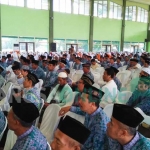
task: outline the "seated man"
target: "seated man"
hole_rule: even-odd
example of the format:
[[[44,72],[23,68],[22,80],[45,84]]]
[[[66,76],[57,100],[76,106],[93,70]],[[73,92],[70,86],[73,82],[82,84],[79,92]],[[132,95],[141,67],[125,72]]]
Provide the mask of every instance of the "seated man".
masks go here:
[[[128,66],[129,64],[129,56],[125,56],[125,57],[124,61],[123,66],[127,66],[126,65]]]
[[[118,88],[119,92],[122,84],[118,78],[117,79],[116,75],[119,71],[119,70],[113,67],[111,67],[114,71],[114,78],[113,79],[117,86],[117,90]]]
[[[110,58],[110,63],[108,63],[107,67],[112,67],[110,66],[117,68],[117,64],[115,62],[115,58]]]
[[[18,84],[23,84],[24,79],[22,74],[21,73],[20,66],[16,65],[11,67],[13,68],[12,69],[14,73],[16,76],[16,80]]]
[[[82,150],[103,150],[104,142],[104,138],[106,134],[107,124],[110,121],[106,114],[103,111],[99,106],[99,104],[100,100],[103,95],[103,92],[96,88],[91,86],[88,86],[84,87],[84,92],[83,92],[79,101],[80,108],[78,107],[71,106],[62,108],[59,113],[61,115],[63,115],[69,111],[73,112],[80,115],[84,115],[85,117],[84,125],[91,131],[91,133],[89,137],[84,144]]]
[[[141,69],[141,65],[139,64],[137,59],[130,59],[130,63],[128,67],[127,66],[127,70],[136,69]]]
[[[62,121],[58,127],[58,128],[55,132],[54,139],[51,144],[51,146],[52,150],[81,150],[81,144],[83,145],[89,136],[90,135],[90,131],[81,123],[78,121],[74,119],[69,116],[66,116]],[[81,134],[78,134],[79,133]]]
[[[45,137],[42,134],[36,127],[32,126],[35,120],[39,115],[39,111],[35,105],[24,99],[23,100],[22,98],[21,103],[18,103],[14,100],[13,106],[12,107],[8,114],[7,118],[8,120],[8,125],[9,129],[14,131],[18,138],[15,144],[12,149],[13,150],[41,150],[46,150],[47,148],[47,141]]]
[[[32,68],[31,73],[34,73],[38,78],[39,79],[40,79],[44,80],[45,78],[45,74],[42,68],[37,65],[39,65],[39,61],[36,60],[32,60]]]
[[[94,70],[99,67],[101,66],[95,61],[97,60],[93,59],[91,61],[91,68]]]
[[[0,63],[0,65],[6,69],[7,65],[6,61],[6,57],[4,56],[3,55]]]
[[[75,59],[75,63],[74,64],[73,69],[78,70],[82,70],[81,58],[80,57],[76,57]]]
[[[58,74],[56,70],[55,72],[55,66],[56,68],[55,64],[56,64],[54,60],[50,61],[48,63],[48,71],[47,71],[45,79],[43,83],[43,87],[41,91],[42,94],[45,94],[46,98],[47,98],[49,94],[51,89],[54,88],[57,83]]]
[[[73,94],[71,87],[67,84],[67,74],[64,72],[60,72],[58,75],[58,84],[53,89],[50,93],[46,101],[45,106],[47,106],[51,103],[56,103],[61,106],[61,107],[67,105],[65,104],[69,103],[69,105],[72,100]]]
[[[82,64],[83,68],[83,72],[85,72],[83,74],[87,76],[93,80],[94,82],[94,77],[90,70],[90,68],[91,64],[87,63],[86,64]]]
[[[72,80],[68,77],[67,77],[67,81],[68,85],[72,86]],[[68,76],[70,74],[70,70],[69,69],[65,69],[64,71],[67,75]]]
[[[150,148],[150,141],[139,133],[138,133],[136,129],[139,125],[144,119],[142,115],[132,107],[120,104],[114,104],[113,109],[112,118],[111,116],[111,121],[107,126],[107,135],[112,139],[119,142],[115,144],[105,143],[105,145],[107,148],[109,144],[109,148],[106,149],[117,150],[122,150],[120,149],[127,150],[149,150]]]
[[[70,68],[70,66],[69,62],[67,58],[67,54],[63,54],[63,57],[66,62],[66,67],[69,68]]]
[[[59,70],[58,68],[57,73],[59,73],[65,70],[66,68],[66,64],[67,64],[66,60],[62,59],[61,59],[59,63]]]
[[[116,63],[117,67],[117,69],[120,67],[122,67],[121,61],[121,57],[117,57]]]
[[[10,53],[9,55],[8,53],[7,57],[8,61],[7,59],[7,66],[12,65],[14,62],[13,58]]]
[[[150,115],[150,77],[145,77],[147,76],[143,77],[144,76],[140,77],[139,84],[138,82],[138,87],[133,93],[131,97],[130,96],[128,103],[127,101],[127,105],[134,107],[139,107],[146,115]]]
[[[113,79],[114,77],[114,70],[111,68],[106,68],[103,77],[103,79],[106,83],[107,81],[106,86],[105,84],[102,88],[102,91],[105,93],[101,100],[100,105],[103,109],[107,104],[110,104],[115,103],[115,99],[117,96],[118,91],[117,86]]]
[[[47,63],[48,65],[47,60],[43,60],[42,63],[41,67],[45,73],[46,71],[47,73],[48,68],[47,65]]]

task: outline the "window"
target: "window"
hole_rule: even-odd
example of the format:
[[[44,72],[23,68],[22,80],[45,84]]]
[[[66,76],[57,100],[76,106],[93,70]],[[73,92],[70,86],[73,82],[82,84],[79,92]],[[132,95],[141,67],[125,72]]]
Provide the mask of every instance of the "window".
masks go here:
[[[100,41],[94,41],[93,44],[93,52],[100,52],[100,51],[102,47],[101,43],[103,42]]]
[[[79,0],[74,0],[73,5],[73,12],[74,14],[78,14],[79,10]]]
[[[96,2],[94,2],[94,16],[98,16],[98,3]]]
[[[120,51],[120,45],[119,41],[112,41],[112,50],[113,52]]]
[[[48,0],[27,0],[27,7],[30,8],[40,9],[44,9],[48,10]]]
[[[109,17],[112,18],[117,19],[121,19],[122,11],[122,6],[119,5],[115,3],[111,2],[110,1],[110,6]]]
[[[148,21],[148,11],[140,7],[138,7],[138,12],[137,21],[139,22],[143,22],[147,23]]]
[[[48,39],[44,38],[35,38],[35,51],[38,52],[42,53],[47,52],[48,52]]]
[[[56,44],[56,49],[58,52],[65,51],[66,47],[65,43],[66,45],[65,40],[66,39],[55,39],[54,41]]]
[[[78,40],[78,51],[84,52],[88,52],[88,40]]]
[[[136,21],[136,6],[130,6],[126,7],[126,14],[125,17],[126,15],[125,19],[128,20],[132,21]]]
[[[98,17],[102,18],[106,18],[107,16],[107,1],[105,0],[100,0],[98,3]]]
[[[1,0],[1,4],[8,4],[8,0]]]

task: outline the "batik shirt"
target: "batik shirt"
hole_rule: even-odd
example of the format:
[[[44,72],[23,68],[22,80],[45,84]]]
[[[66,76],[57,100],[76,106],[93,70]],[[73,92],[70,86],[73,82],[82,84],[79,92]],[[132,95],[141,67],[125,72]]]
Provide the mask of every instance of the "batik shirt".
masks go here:
[[[91,132],[90,136],[89,137],[85,143],[84,144],[82,150],[104,150],[104,138],[106,135],[107,124],[110,120],[107,116],[103,111],[101,108],[98,108],[94,113],[90,115],[81,111],[82,110],[78,107],[76,107],[72,106],[70,110],[70,111],[80,115],[84,115],[85,116],[85,120],[84,124],[86,128],[87,127]]]
[[[5,118],[4,114],[1,110],[0,113],[0,135],[4,129],[6,121]]]
[[[17,138],[17,140],[15,144],[12,149],[13,150],[47,150],[47,141],[46,139],[42,134],[36,127],[33,126],[23,134]]]
[[[40,110],[42,101],[41,102],[40,93],[39,89],[38,89],[35,87],[34,87],[28,90],[24,90],[24,93],[23,98],[27,99],[28,100],[32,103],[36,105],[35,106],[39,109],[37,110]]]
[[[43,87],[54,87],[56,85],[57,81],[58,75],[57,71],[49,71],[46,73],[46,77],[43,84]]]
[[[120,64],[116,63],[117,67],[117,69],[120,67],[122,67],[122,65],[123,64],[119,63]]]
[[[8,66],[6,62],[0,62],[0,65],[4,68],[6,69],[7,65]]]
[[[132,95],[129,99],[129,102],[128,100],[127,105],[134,107],[139,107],[146,115],[150,115],[150,89],[146,90],[148,91],[142,92],[138,90],[135,90]]]
[[[118,78],[115,76],[114,79],[113,79],[117,86],[117,88],[120,92],[121,85],[122,85]]]
[[[40,79],[44,80],[45,78],[45,74],[42,68],[39,67],[35,70],[31,70],[31,73],[35,74],[38,78],[39,79]]]
[[[77,64],[75,63],[73,67],[73,69],[78,70],[82,70],[83,66],[82,68],[82,64]]]

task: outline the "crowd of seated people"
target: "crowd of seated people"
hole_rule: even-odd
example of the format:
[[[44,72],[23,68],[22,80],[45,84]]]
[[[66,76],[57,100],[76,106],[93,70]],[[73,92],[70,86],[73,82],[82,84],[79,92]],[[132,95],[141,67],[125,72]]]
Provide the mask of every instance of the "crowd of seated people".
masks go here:
[[[0,128],[0,134],[1,134],[6,123],[6,118],[7,116],[8,124],[8,128],[13,131],[17,137],[17,140],[12,149],[13,150],[30,150],[34,149],[39,150],[46,150],[50,144],[52,150],[123,150],[135,150],[150,149],[150,141],[136,130],[144,119],[142,115],[137,110],[133,109],[139,107],[146,115],[150,116],[150,69],[149,67],[150,61],[148,53],[143,53],[142,55],[129,53],[103,53],[105,54],[86,53],[80,54],[74,51],[73,47],[69,49],[69,54],[66,53],[62,54],[52,53],[45,55],[36,56],[32,55],[25,56],[18,56],[20,61],[19,62],[14,60],[12,55],[2,56],[2,59],[0,63],[0,87],[4,86],[9,82],[13,83],[12,89],[13,93],[11,94],[9,102],[11,107],[6,117],[2,111],[6,110],[0,110],[0,119],[1,123]],[[59,105],[60,109],[59,116],[62,116],[61,120],[55,131],[53,140],[48,144],[47,140],[37,127],[35,127],[35,122],[38,117],[40,117],[39,126],[42,121],[42,118],[45,111],[51,104]],[[140,70],[138,81],[131,96],[126,104],[117,104],[116,99],[119,91],[121,91],[122,83],[117,77],[118,69],[125,66],[125,70]],[[104,73],[99,72],[105,84],[99,87],[100,88],[94,86],[95,81],[94,72],[100,70],[96,68],[104,68]],[[70,73],[72,70],[83,71],[81,78],[77,82],[73,82]],[[69,111],[79,115],[83,115],[85,119],[83,124],[79,121],[69,116],[63,117]],[[103,109],[109,104],[113,104],[112,112],[111,116],[106,115]],[[40,83],[40,79],[42,82],[41,88],[37,88],[36,84]]]

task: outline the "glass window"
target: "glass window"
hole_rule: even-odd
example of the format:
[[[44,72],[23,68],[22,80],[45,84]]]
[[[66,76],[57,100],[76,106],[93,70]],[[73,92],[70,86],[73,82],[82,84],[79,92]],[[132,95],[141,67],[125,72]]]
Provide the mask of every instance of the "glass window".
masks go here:
[[[85,15],[89,15],[90,11],[89,13],[90,9],[90,1],[85,1]]]
[[[103,0],[100,0],[98,4],[98,17],[102,18],[106,18],[107,16],[107,1],[105,0],[101,1]]]
[[[66,0],[66,13],[71,13],[71,0]]]
[[[74,0],[73,5],[73,12],[74,14],[78,14],[79,10],[79,0]]]
[[[36,0],[35,5],[36,10],[37,9],[41,9],[41,0]]]
[[[1,4],[8,4],[8,0],[1,0],[1,2],[0,0]]]
[[[98,13],[98,9],[97,6],[98,8],[98,3],[96,2],[94,2],[94,16],[95,16],[99,15],[96,13]]]
[[[88,52],[88,40],[78,40],[78,51],[84,52]]]
[[[147,23],[148,21],[148,11],[142,8],[138,7],[138,12],[137,21],[139,22],[143,22]]]
[[[120,45],[119,41],[112,41],[112,50],[113,52],[120,51]]]
[[[59,0],[54,0],[53,3],[54,9],[53,7],[54,11],[59,11]]]
[[[24,0],[17,0],[17,6],[24,7]]]
[[[93,44],[93,52],[100,52],[101,48],[102,48],[101,43],[101,41],[94,41]]]
[[[130,6],[126,7],[126,20],[135,21],[136,21],[136,6]]]
[[[48,10],[48,0],[42,0],[41,4],[42,2],[42,9]]]
[[[80,0],[80,1],[79,14],[84,14],[85,9],[84,11],[84,5],[85,1],[84,0]]]
[[[16,0],[9,0],[9,5],[16,6],[17,2]]]
[[[44,38],[35,38],[35,51],[38,52],[42,53],[47,52],[48,52],[48,39]]]
[[[60,12],[65,12],[65,1],[60,0]]]
[[[66,45],[65,40],[66,39],[55,39],[54,41],[56,44],[56,49],[58,52],[65,51],[66,47],[65,43]]]
[[[34,2],[34,0],[27,0],[27,7],[30,8],[34,8],[35,7]]]

